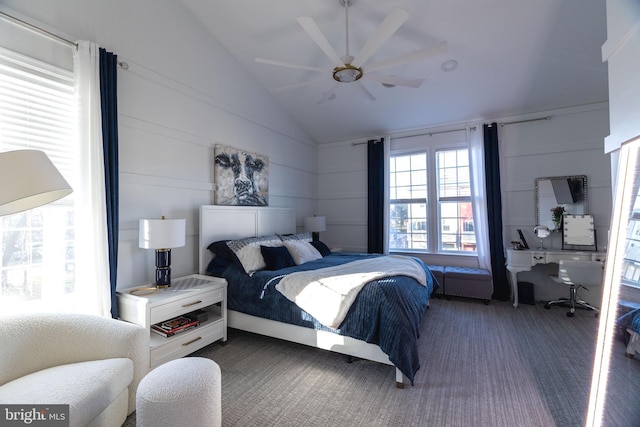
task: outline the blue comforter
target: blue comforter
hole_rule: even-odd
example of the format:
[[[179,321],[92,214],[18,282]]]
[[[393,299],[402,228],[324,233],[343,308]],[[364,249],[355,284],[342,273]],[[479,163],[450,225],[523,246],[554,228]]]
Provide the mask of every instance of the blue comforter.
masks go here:
[[[274,287],[283,276],[289,273],[338,265],[376,255],[345,253],[334,253],[319,260],[308,262],[299,266],[273,271],[261,270],[249,276],[234,264],[226,269],[223,275],[228,282],[228,309],[264,318],[310,328],[329,331],[377,345],[388,355],[392,363],[413,383],[415,374],[420,366],[418,350],[419,327],[430,296],[436,282],[426,265],[417,259],[427,273],[427,286],[423,286],[413,279],[406,276],[396,276],[370,282],[360,291],[343,322],[338,329],[332,329],[323,325],[277,291]]]

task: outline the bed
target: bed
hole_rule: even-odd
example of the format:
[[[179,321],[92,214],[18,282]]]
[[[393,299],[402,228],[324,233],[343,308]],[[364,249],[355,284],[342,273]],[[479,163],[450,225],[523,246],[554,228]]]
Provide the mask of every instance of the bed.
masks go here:
[[[301,234],[296,234],[295,213],[293,209],[268,207],[238,207],[205,205],[200,208],[199,264],[200,274],[215,274],[227,279],[228,326],[234,328],[311,346],[394,366],[396,386],[403,388],[406,379],[411,385],[420,366],[418,350],[419,327],[432,292],[437,283],[428,269],[420,260],[409,258],[404,259],[352,253],[329,253],[324,250],[322,256],[297,265],[288,264],[273,270],[266,268],[249,269],[237,262],[228,263],[214,273],[212,266],[217,260],[212,249],[215,245],[232,246],[254,236],[262,243],[276,238],[295,241],[285,243],[295,256],[295,251],[289,244],[297,244]],[[350,272],[354,269],[366,269],[370,263],[395,265],[396,261],[403,272],[390,276],[373,277],[356,292],[351,305],[342,317],[332,318],[333,324],[311,309],[305,311],[282,294],[294,276],[317,275],[321,272],[337,270]],[[264,243],[277,249],[284,244],[280,242]],[[420,269],[424,277],[419,284]]]

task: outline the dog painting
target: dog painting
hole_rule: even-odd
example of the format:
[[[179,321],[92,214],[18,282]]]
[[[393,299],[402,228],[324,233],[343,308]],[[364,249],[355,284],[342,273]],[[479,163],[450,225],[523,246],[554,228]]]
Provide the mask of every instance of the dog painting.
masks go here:
[[[215,197],[215,205],[223,205],[268,206],[268,156],[252,153],[227,146],[216,145],[214,152],[215,157],[214,164],[214,177],[216,186]]]

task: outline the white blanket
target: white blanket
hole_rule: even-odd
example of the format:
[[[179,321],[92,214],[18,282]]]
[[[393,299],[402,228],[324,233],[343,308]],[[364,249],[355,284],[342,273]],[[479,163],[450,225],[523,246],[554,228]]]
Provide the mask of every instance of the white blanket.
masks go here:
[[[331,328],[337,328],[343,321],[351,305],[359,292],[365,284],[373,280],[393,276],[407,276],[413,278],[426,287],[426,273],[417,261],[411,258],[400,256],[391,255],[350,262],[342,265],[313,270],[298,272],[287,275],[275,286],[277,290],[324,325]]]

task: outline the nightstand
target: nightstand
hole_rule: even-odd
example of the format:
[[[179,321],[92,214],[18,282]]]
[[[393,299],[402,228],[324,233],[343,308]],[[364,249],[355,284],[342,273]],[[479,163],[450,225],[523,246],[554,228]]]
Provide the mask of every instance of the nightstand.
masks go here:
[[[226,301],[227,283],[225,279],[209,276],[195,274],[174,279],[170,287],[155,290],[149,285],[125,289],[117,292],[118,307],[120,319],[146,327],[150,335],[150,370],[168,361],[182,357],[218,340],[227,341],[227,314]],[[207,315],[207,320],[191,330],[168,337],[163,337],[151,331],[149,326],[197,310],[204,310]]]

